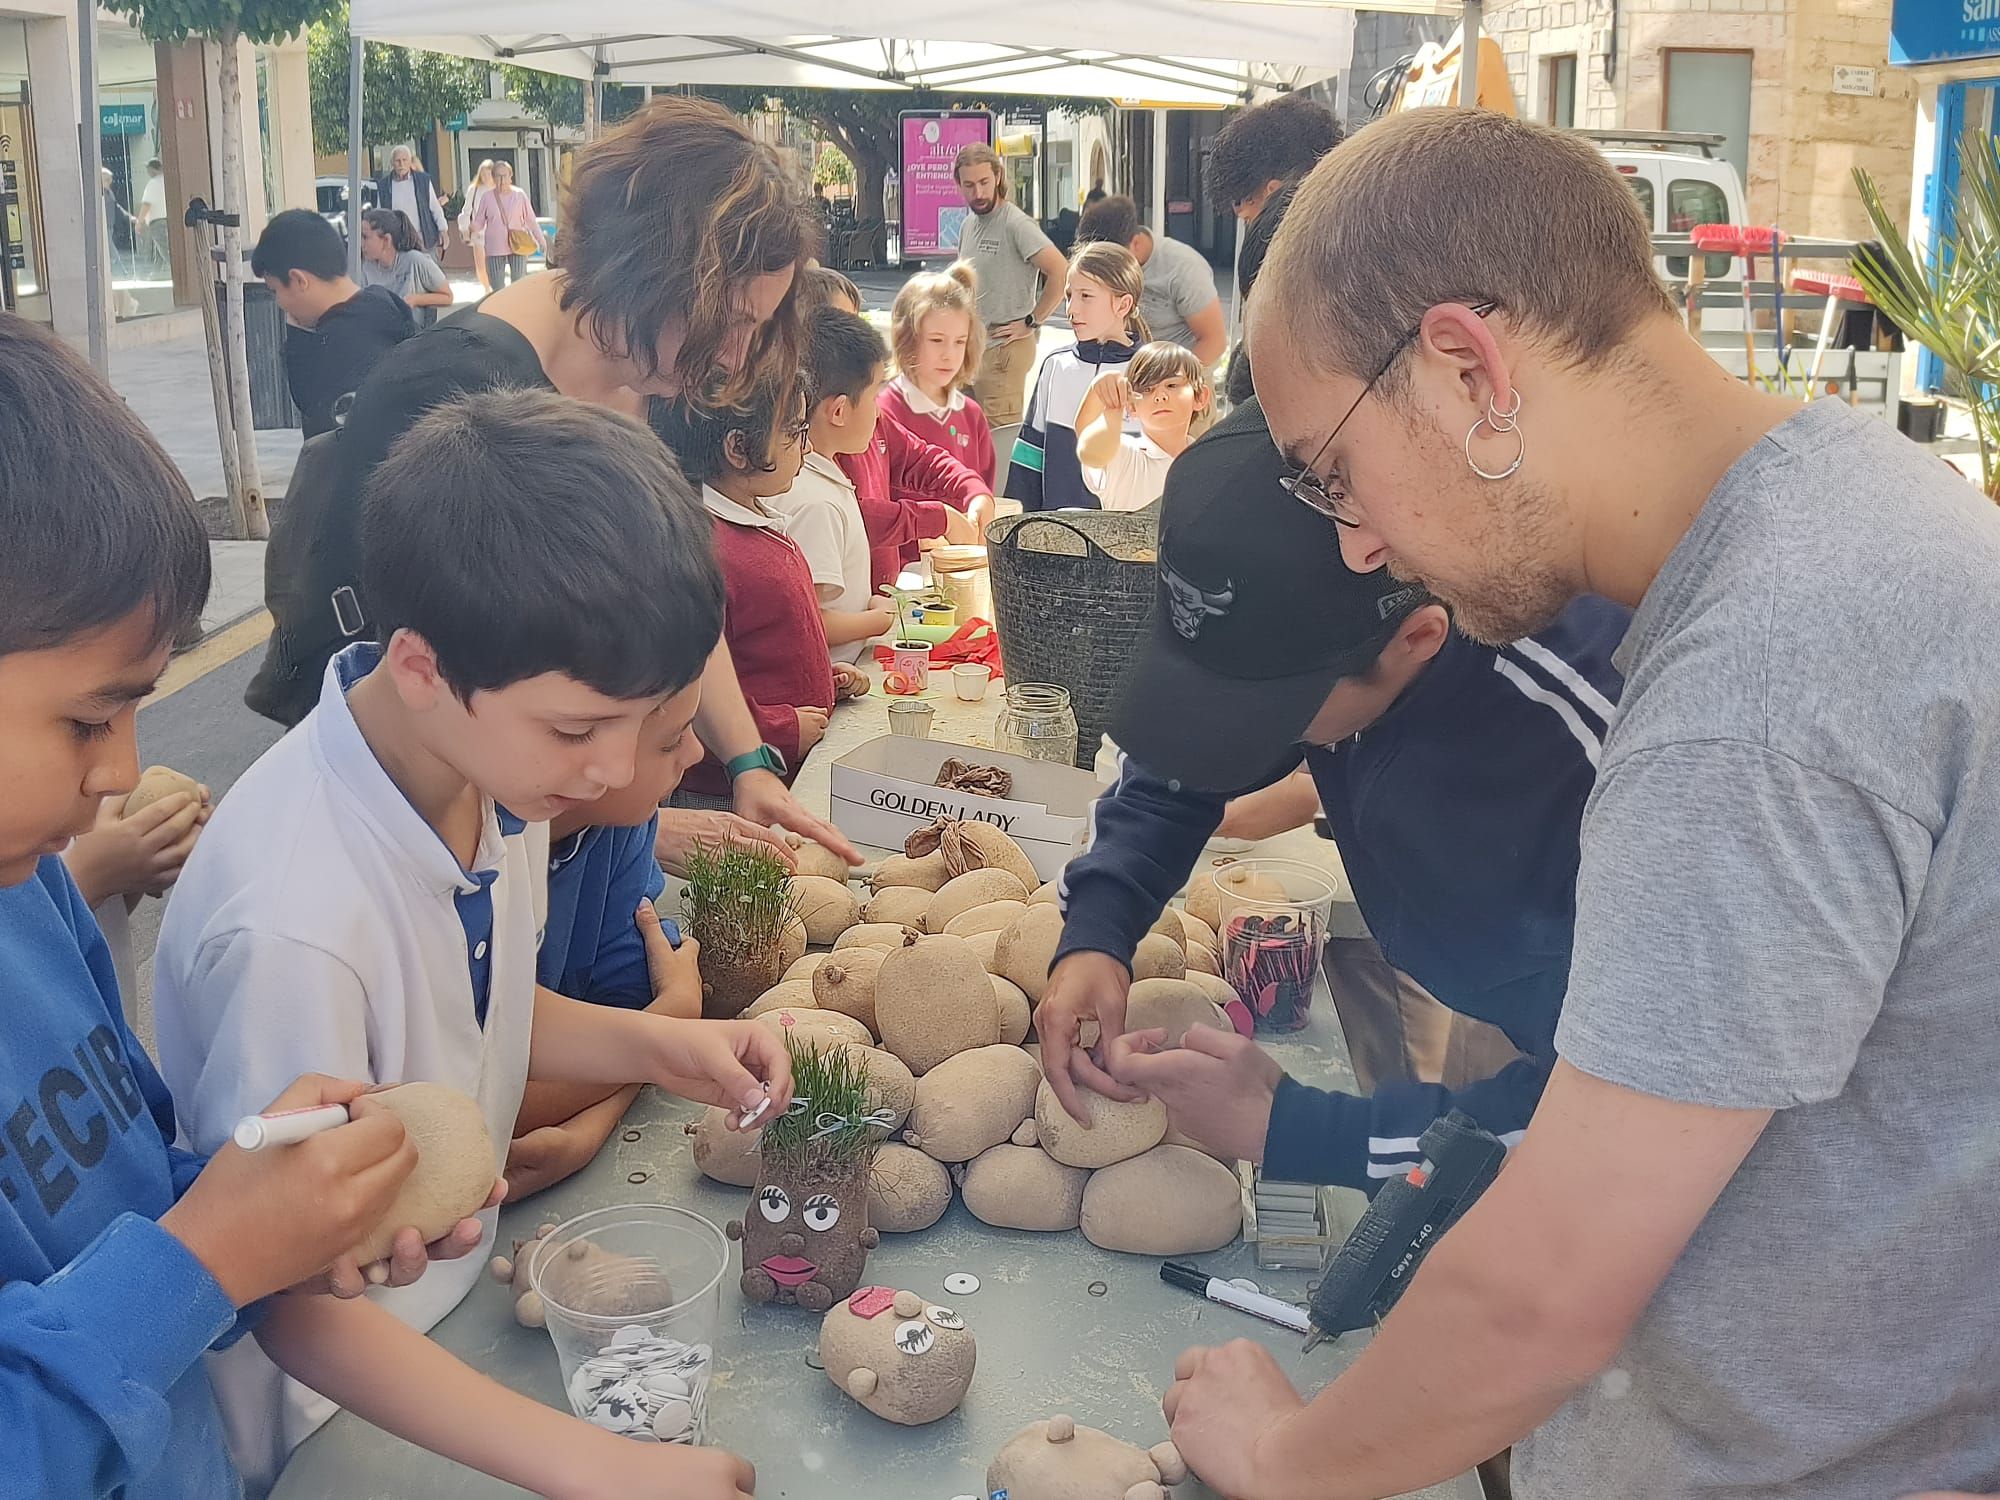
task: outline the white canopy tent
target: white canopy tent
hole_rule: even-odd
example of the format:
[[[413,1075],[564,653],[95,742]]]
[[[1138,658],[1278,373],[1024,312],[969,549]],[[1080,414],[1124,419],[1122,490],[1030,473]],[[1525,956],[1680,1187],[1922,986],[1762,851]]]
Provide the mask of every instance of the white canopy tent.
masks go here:
[[[1023,93],[1097,98],[1155,110],[1155,199],[1164,207],[1165,108],[1245,104],[1334,76],[1351,62],[1355,9],[1464,16],[1467,35],[1476,38],[1481,0],[1004,0],[877,0],[866,13],[865,35],[828,33],[825,0],[570,0],[558,10],[543,0],[351,0],[350,141],[361,141],[361,48],[364,38],[484,60],[511,61],[558,74],[630,85],[716,84]],[[357,211],[359,149],[350,152],[350,215]],[[358,254],[358,233],[350,231],[350,255]],[[545,29],[559,15],[563,31]]]

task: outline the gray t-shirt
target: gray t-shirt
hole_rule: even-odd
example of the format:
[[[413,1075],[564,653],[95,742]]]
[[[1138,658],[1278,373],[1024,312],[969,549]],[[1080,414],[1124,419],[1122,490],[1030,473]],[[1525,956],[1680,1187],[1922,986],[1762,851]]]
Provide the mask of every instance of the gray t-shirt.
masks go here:
[[[1143,268],[1143,288],[1140,309],[1153,339],[1167,341],[1193,349],[1196,341],[1187,319],[1219,300],[1214,270],[1197,249],[1163,235],[1155,235],[1151,252]]]
[[[1824,399],[1780,425],[1726,474],[1644,597],[1618,658],[1627,684],[1583,821],[1573,965],[1556,1047],[1580,1071],[1660,1098],[1776,1113],[1648,1307],[1616,1361],[1521,1448],[1515,1483],[1531,1500],[1889,1500],[1924,1489],[1991,1491],[2000,1479],[2000,821],[2000,509],[1880,420]]]
[[[433,258],[423,251],[400,251],[393,266],[385,267],[364,258],[362,262],[361,285],[365,286],[385,286],[407,303],[413,295],[449,289],[448,279]]]
[[[1031,258],[1053,245],[1033,220],[1010,201],[1002,200],[988,215],[967,214],[959,243],[959,256],[973,263],[977,277],[977,305],[980,319],[989,326],[1015,321],[1033,312],[1037,300],[1041,277]]]

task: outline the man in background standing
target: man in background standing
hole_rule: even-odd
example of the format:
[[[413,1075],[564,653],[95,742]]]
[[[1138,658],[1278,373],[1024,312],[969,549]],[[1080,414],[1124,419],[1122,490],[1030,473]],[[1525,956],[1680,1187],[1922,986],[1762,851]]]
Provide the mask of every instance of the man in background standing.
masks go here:
[[[1192,350],[1204,366],[1212,367],[1225,351],[1227,340],[1225,321],[1212,266],[1196,248],[1143,226],[1134,198],[1122,194],[1103,197],[1085,209],[1079,224],[1077,243],[1102,240],[1124,244],[1139,262],[1145,277],[1140,309],[1153,339],[1175,343]]]
[[[408,146],[399,145],[392,151],[391,172],[377,179],[377,206],[402,212],[416,231],[424,248],[435,257],[441,253],[446,233],[447,219],[430,174],[414,166],[414,154]]]
[[[970,213],[962,229],[957,253],[975,267],[979,316],[987,327],[987,346],[974,387],[975,396],[995,432],[996,450],[1004,452],[1000,428],[1017,426],[1022,419],[1027,380],[1034,363],[1038,329],[1065,295],[1066,264],[1061,253],[1033,220],[1009,200],[1005,164],[991,146],[981,143],[965,146],[956,156],[953,174]]]

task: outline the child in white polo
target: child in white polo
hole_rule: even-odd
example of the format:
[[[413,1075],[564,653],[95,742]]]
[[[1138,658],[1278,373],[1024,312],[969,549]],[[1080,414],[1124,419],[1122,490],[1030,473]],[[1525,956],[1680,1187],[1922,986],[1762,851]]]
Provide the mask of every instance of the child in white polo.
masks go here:
[[[1132,511],[1154,503],[1163,496],[1168,467],[1193,442],[1192,423],[1213,404],[1211,376],[1192,351],[1178,344],[1158,341],[1143,345],[1125,367],[1100,375],[1086,393],[1077,416],[1078,454],[1084,480],[1105,510]],[[1136,434],[1124,429],[1135,418],[1140,431]]]
[[[781,1051],[727,1023],[692,1021],[566,999],[536,986],[536,952],[545,909],[548,819],[632,780],[642,726],[655,713],[685,724],[697,708],[700,674],[720,632],[722,596],[700,508],[654,437],[626,419],[542,391],[466,396],[427,413],[374,471],[362,503],[363,588],[384,643],[351,646],[330,664],[318,708],[251,768],[219,806],[169,908],[157,952],[155,1001],[163,1072],[179,1086],[189,1140],[210,1148],[274,1092],[266,1082],[312,1068],[380,1082],[421,1079],[448,1083],[479,1100],[500,1166],[530,1075],[590,1084],[706,1078],[708,1102],[754,1102],[764,1082],[786,1095],[790,1075]],[[277,1306],[259,1336],[282,1360],[304,1345],[317,1353],[301,1367],[352,1403],[351,1376],[363,1364],[444,1383],[452,1398],[416,1403],[398,1429],[409,1439],[543,1490],[552,1443],[572,1461],[630,1463],[617,1438],[514,1397],[419,1337],[458,1302],[477,1277],[483,1254],[441,1267],[419,1284],[332,1312]],[[252,1488],[269,1481],[292,1448],[330,1415],[334,1404],[282,1375],[255,1349],[238,1346],[213,1362],[231,1445]],[[687,1471],[663,1456],[651,1477],[669,1487]]]

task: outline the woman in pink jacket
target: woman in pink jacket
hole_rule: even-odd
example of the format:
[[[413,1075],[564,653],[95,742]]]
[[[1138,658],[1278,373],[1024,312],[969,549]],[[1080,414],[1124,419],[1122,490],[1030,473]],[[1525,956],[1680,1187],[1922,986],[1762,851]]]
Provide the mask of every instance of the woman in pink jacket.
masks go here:
[[[482,196],[472,214],[471,228],[482,244],[495,290],[524,277],[530,248],[546,256],[548,245],[528,194],[513,184],[513,167],[507,162],[494,162],[494,187]]]

